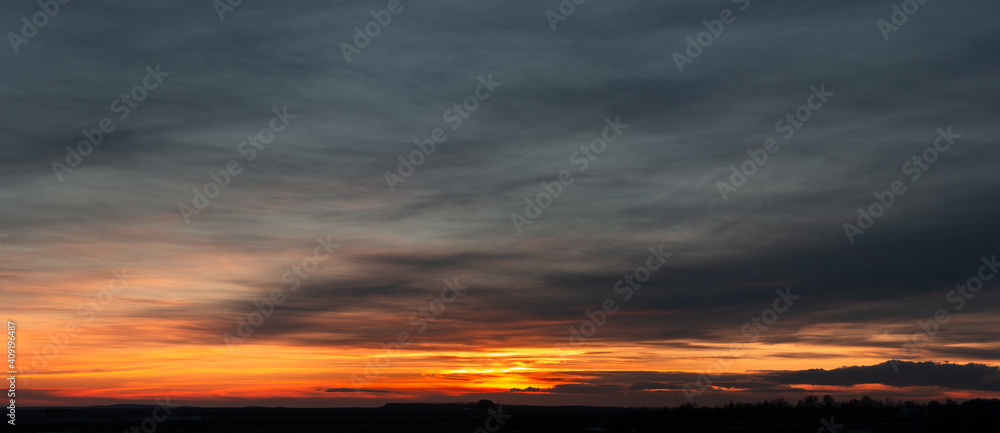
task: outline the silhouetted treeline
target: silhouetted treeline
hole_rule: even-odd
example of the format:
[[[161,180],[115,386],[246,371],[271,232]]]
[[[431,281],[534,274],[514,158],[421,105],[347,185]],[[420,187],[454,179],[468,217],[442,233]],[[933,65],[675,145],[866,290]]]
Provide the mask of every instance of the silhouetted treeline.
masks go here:
[[[712,407],[699,407],[689,404],[666,410],[669,414],[669,425],[690,428],[686,431],[806,431],[833,431],[912,432],[996,432],[1000,421],[1000,399],[975,399],[958,403],[949,398],[943,402],[933,401],[925,404],[897,399],[880,400],[867,396],[839,402],[829,395],[822,397],[811,395],[792,403],[781,398],[754,403],[733,403]],[[809,426],[811,430],[800,430]]]
[[[960,403],[947,399],[944,403],[933,401],[927,404],[898,400],[878,400],[867,396],[840,402],[829,396],[807,396],[794,404],[782,398],[753,403],[732,403],[710,407],[685,404],[678,407],[658,408],[623,408],[577,407],[566,408],[503,406],[514,415],[506,427],[513,429],[570,429],[601,428],[608,432],[649,431],[694,432],[818,432],[843,433],[848,431],[897,432],[996,432],[1000,421],[1000,400],[975,399]]]
[[[864,432],[996,432],[1000,421],[1000,399],[976,399],[958,403],[949,399],[924,404],[911,401],[879,400],[868,396],[839,402],[828,396],[807,396],[794,403],[781,398],[754,403],[732,403],[710,407],[685,404],[678,407],[646,408],[499,405],[489,400],[465,403],[395,403],[376,408],[301,409],[297,408],[217,408],[183,407],[174,409],[168,418],[155,426],[156,433],[294,432],[298,433],[327,432],[349,433],[396,432],[474,433],[499,427],[498,432],[581,432],[596,429],[607,432],[827,432],[831,433]],[[152,406],[117,405],[85,408],[18,408],[17,428],[10,431],[37,432],[115,432],[130,431],[148,417]]]

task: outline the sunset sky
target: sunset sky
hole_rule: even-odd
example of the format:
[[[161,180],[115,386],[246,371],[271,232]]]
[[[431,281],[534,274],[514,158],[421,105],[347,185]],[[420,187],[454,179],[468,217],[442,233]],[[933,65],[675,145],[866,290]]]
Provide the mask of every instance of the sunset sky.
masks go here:
[[[928,1],[892,30],[893,1],[587,1],[570,10],[558,1],[434,1],[394,2],[226,1],[69,2],[26,37],[25,22],[44,9],[35,0],[0,3],[0,29],[9,36],[0,53],[0,281],[3,319],[16,323],[19,405],[64,405],[170,402],[206,406],[376,406],[395,401],[471,401],[483,398],[523,404],[654,405],[709,404],[831,393],[838,400],[866,395],[919,400],[1000,396],[999,177],[1000,12],[992,0]]]

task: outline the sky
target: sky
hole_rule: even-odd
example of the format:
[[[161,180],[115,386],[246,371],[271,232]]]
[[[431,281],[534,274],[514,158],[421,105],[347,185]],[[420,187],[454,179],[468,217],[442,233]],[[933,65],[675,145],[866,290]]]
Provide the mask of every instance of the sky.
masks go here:
[[[496,400],[521,404],[660,405],[699,404],[832,394],[838,400],[866,395],[918,400],[1000,397],[1000,314],[996,259],[1000,245],[998,186],[998,8],[989,0],[911,2],[873,1],[518,1],[200,2],[72,2],[56,7],[31,1],[0,3],[0,25],[10,45],[0,48],[0,286],[4,319],[15,325],[19,402],[23,405],[81,405],[169,401],[202,406],[378,406],[387,402]]]

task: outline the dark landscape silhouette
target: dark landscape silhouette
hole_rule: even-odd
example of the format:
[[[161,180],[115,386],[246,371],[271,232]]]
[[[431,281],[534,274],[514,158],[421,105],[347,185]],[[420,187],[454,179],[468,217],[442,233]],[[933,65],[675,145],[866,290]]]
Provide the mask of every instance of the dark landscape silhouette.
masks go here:
[[[950,399],[921,403],[899,400],[878,400],[868,396],[839,402],[828,396],[810,395],[794,403],[780,398],[754,403],[732,403],[713,407],[685,404],[678,407],[638,408],[578,406],[549,406],[497,405],[488,400],[472,403],[392,403],[376,408],[273,408],[257,407],[235,408],[179,407],[164,421],[157,424],[155,431],[200,433],[219,432],[469,432],[491,431],[510,432],[804,432],[995,432],[1000,419],[1000,399],[974,399],[959,403]],[[69,408],[26,408],[19,412],[18,432],[122,432],[138,426],[154,406],[138,405],[113,405]],[[503,425],[489,421],[502,418]]]

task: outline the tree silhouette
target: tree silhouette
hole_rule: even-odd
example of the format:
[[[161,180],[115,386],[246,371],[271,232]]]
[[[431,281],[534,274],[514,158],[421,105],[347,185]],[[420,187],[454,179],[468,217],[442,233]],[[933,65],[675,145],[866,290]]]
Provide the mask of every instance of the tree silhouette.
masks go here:
[[[492,400],[483,399],[476,403],[476,409],[477,413],[483,414],[488,412],[488,410],[496,408],[496,406]]]
[[[820,402],[819,398],[815,395],[807,395],[797,403],[797,407],[804,408],[814,408],[819,407],[819,402]]]

